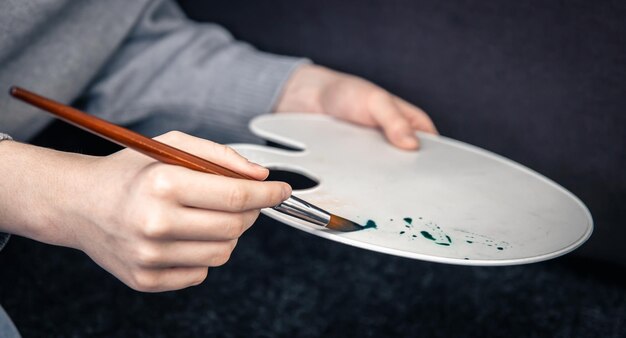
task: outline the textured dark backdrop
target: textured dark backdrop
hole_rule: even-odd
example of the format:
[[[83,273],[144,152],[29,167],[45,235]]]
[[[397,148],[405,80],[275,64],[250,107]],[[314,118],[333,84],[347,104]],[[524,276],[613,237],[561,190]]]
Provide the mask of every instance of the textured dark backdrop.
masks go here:
[[[549,177],[569,189],[587,204],[596,222],[595,234],[579,253],[605,258],[612,258],[626,265],[626,208],[622,207],[626,199],[626,5],[625,1],[550,1],[540,0],[506,1],[457,0],[449,1],[382,0],[302,1],[280,0],[256,1],[236,0],[196,1],[182,0],[182,5],[193,19],[220,22],[238,37],[268,51],[308,57],[318,63],[365,77],[417,104],[429,112],[444,135],[480,146],[513,159]]]
[[[14,237],[1,255],[0,301],[16,322],[25,337],[199,337],[626,337],[626,280],[617,276],[624,268],[574,255],[531,265],[492,268],[464,267],[422,262],[370,252],[334,243],[263,218],[242,237],[229,264],[211,271],[205,283],[195,288],[160,294],[143,294],[130,290],[79,252]],[[492,2],[452,0],[443,2],[375,0],[312,1],[183,1],[193,18],[219,21],[239,36],[268,51],[311,57],[314,61],[367,77],[427,109],[445,134],[506,155],[556,180],[577,194],[590,207],[598,226],[591,243],[576,253],[624,261],[622,204],[625,200],[624,145],[625,61],[626,11],[624,2],[544,1]],[[102,155],[116,148],[72,128],[56,123],[40,135],[34,143]]]

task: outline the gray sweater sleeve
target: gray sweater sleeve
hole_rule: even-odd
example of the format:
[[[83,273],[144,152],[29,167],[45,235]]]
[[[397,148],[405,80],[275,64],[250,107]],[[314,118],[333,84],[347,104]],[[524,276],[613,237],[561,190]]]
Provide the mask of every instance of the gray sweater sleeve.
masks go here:
[[[180,129],[219,142],[257,142],[256,138],[249,133],[246,123],[256,115],[271,112],[284,83],[296,67],[307,60],[263,53],[242,42],[235,41],[229,33],[217,25],[193,22],[171,1],[163,0],[150,4],[139,19],[131,33],[88,88],[82,100],[85,109],[91,113],[120,124],[130,125],[142,132],[153,135],[174,129]]]

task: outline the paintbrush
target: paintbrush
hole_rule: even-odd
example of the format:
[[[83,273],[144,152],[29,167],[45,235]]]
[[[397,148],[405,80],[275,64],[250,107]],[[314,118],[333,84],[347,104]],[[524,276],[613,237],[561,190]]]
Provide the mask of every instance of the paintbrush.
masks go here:
[[[90,115],[74,108],[44,97],[19,87],[12,86],[9,93],[14,97],[48,112],[65,121],[82,129],[125,147],[130,148],[164,163],[181,166],[201,172],[241,179],[255,180],[253,178],[236,172],[204,159],[147,137],[99,118]],[[330,213],[318,207],[292,195],[287,200],[272,208],[280,212],[325,228],[345,232],[363,229],[363,226],[336,215]]]

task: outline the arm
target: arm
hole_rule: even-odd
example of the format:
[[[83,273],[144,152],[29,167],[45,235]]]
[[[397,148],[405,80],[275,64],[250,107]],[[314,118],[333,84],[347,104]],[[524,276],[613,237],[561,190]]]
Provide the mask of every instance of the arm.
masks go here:
[[[170,121],[190,120],[185,127],[194,126],[205,136],[220,143],[259,141],[247,129],[248,121],[257,114],[292,111],[329,114],[351,122],[381,129],[392,144],[405,149],[415,149],[418,145],[414,130],[437,133],[433,123],[422,110],[361,78],[314,65],[305,60],[259,52],[247,44],[236,41],[223,28],[212,24],[191,22],[171,0],[152,3],[139,20],[134,30],[85,94],[86,110],[117,123],[134,124],[139,121],[149,124],[151,116],[157,115]],[[143,133],[156,133],[148,129]]]
[[[271,112],[283,86],[295,68],[308,61],[300,59],[263,53],[244,43],[234,40],[230,34],[218,25],[194,22],[188,19],[172,1],[155,1],[146,8],[133,30],[86,91],[82,99],[86,104],[85,110],[118,124],[150,123],[150,118],[154,116],[176,123],[187,120],[186,126],[197,127],[213,140],[222,143],[237,141],[259,141],[247,129],[248,120],[257,115]],[[140,130],[145,133],[154,133],[154,130]]]
[[[151,292],[178,289],[197,284],[204,280],[208,267],[219,266],[227,261],[240,236],[257,218],[260,208],[274,206],[288,197],[292,190],[284,183],[240,180],[201,173],[184,168],[159,163],[128,148],[105,158],[56,151],[10,141],[0,142],[0,196],[11,196],[0,200],[0,231],[15,234],[51,244],[75,248],[83,251],[97,263],[134,289]],[[268,173],[267,169],[251,163],[227,147],[176,132],[170,132],[157,139],[258,179],[264,179]]]

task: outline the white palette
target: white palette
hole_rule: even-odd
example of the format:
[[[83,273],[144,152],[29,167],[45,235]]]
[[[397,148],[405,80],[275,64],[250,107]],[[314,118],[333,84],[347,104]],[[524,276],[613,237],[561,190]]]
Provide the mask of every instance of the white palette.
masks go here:
[[[231,146],[250,160],[271,168],[298,172],[319,181],[319,185],[311,189],[296,191],[295,195],[336,214],[362,224],[372,219],[378,227],[355,232],[343,233],[327,230],[269,209],[263,210],[266,215],[296,228],[334,241],[384,253],[429,261],[467,265],[508,265],[535,262],[565,254],[582,244],[592,233],[592,218],[584,204],[572,194],[552,181],[514,162],[479,148],[447,138],[418,133],[422,148],[416,152],[399,150],[389,145],[378,131],[353,125],[324,116],[305,114],[277,114],[255,118],[250,125],[251,131],[265,139],[304,150],[297,152],[256,145],[235,144]]]

